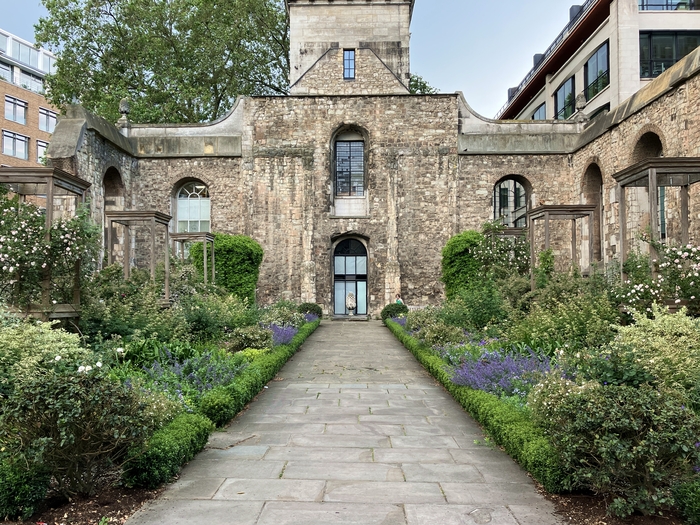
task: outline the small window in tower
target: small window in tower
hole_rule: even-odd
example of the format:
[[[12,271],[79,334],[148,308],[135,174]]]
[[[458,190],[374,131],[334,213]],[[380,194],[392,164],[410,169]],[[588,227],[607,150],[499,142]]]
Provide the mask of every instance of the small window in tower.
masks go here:
[[[355,79],[355,50],[344,50],[344,79]]]

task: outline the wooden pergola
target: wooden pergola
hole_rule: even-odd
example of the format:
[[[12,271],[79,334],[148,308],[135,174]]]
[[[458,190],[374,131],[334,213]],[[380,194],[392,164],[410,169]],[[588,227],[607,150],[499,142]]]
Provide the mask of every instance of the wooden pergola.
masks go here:
[[[631,166],[613,175],[618,185],[619,197],[620,249],[620,265],[623,281],[625,278],[623,266],[627,258],[627,221],[626,188],[635,187],[643,187],[648,189],[651,240],[658,240],[659,228],[658,189],[662,187],[680,187],[681,244],[689,243],[689,186],[700,181],[700,157],[656,157],[646,159]]]
[[[14,168],[2,167],[0,171],[0,183],[19,196],[20,205],[24,202],[28,202],[28,198],[34,197],[38,200],[45,200],[45,221],[46,235],[49,236],[56,206],[56,200],[60,198],[73,200],[73,213],[79,205],[85,203],[86,193],[91,184],[62,170],[55,168]],[[41,286],[41,305],[30,305],[27,311],[28,315],[42,320],[79,317],[80,313],[80,265],[79,261],[75,264],[73,284],[72,303],[52,304],[51,299],[51,268],[46,268]]]
[[[203,265],[204,283],[208,284],[208,260],[207,253],[208,245],[211,244],[211,253],[212,257],[211,272],[211,283],[215,284],[215,251],[214,247],[215,241],[215,237],[212,233],[204,232],[190,232],[186,233],[174,233],[169,235],[174,247],[179,244],[179,254],[184,261],[185,255],[185,244],[190,243],[202,242],[203,246]]]
[[[170,294],[169,281],[170,276],[169,225],[172,216],[156,211],[148,211],[131,210],[127,211],[109,211],[104,213],[107,227],[108,264],[113,264],[114,260],[112,237],[112,230],[115,223],[125,226],[124,253],[124,278],[130,278],[131,242],[130,226],[137,224],[148,224],[150,228],[150,243],[151,247],[150,264],[151,279],[155,282],[156,270],[156,230],[159,225],[163,227],[164,235],[164,248],[165,277],[164,300],[169,303]]]
[[[597,206],[592,204],[590,205],[546,205],[538,207],[527,212],[527,221],[529,232],[531,267],[531,286],[534,290],[535,283],[534,270],[536,263],[535,236],[535,222],[539,220],[544,220],[545,233],[545,250],[550,248],[551,241],[550,236],[550,220],[571,220],[571,250],[572,264],[576,266],[577,262],[576,252],[578,243],[577,238],[577,230],[576,223],[578,219],[588,218],[589,224],[589,260],[591,264],[594,257],[594,243],[593,238],[594,216]]]

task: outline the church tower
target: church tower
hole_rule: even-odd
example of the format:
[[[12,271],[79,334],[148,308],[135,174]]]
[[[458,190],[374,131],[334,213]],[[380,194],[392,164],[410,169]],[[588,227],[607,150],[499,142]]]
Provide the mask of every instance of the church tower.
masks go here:
[[[415,0],[286,0],[290,21],[290,91],[293,95],[407,94],[410,75],[409,49],[411,17]]]

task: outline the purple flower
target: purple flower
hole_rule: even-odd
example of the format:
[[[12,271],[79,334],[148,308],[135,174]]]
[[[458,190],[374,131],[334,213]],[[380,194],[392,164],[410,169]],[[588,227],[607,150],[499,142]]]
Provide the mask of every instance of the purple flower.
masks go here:
[[[315,314],[311,313],[307,313],[306,315],[305,313],[305,321],[308,323],[314,322],[318,320],[320,318]]]
[[[694,472],[699,473],[700,473],[700,466],[694,466],[693,468]]]
[[[405,328],[407,320],[407,318],[405,317],[393,317],[392,320],[394,322]]]
[[[698,443],[695,443],[695,447],[698,448],[700,448],[700,442],[696,442]]]
[[[270,330],[272,331],[273,341],[273,345],[276,346],[290,343],[293,338],[297,333],[298,329],[292,326],[279,326],[275,324],[270,325]]]

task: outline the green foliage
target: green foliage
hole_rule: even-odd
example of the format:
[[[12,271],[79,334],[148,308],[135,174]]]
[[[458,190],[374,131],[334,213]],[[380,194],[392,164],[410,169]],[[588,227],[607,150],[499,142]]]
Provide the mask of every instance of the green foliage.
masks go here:
[[[302,303],[298,308],[298,312],[304,314],[309,313],[315,315],[320,318],[322,317],[323,313],[321,306],[315,303]]]
[[[187,297],[183,297],[180,301],[180,306],[188,325],[191,338],[196,341],[212,341],[222,338],[227,331],[255,324],[258,320],[258,311],[249,305],[247,299],[242,300],[234,295],[198,294]]]
[[[55,373],[29,380],[7,398],[0,422],[0,443],[16,461],[21,461],[33,467],[41,467],[56,479],[58,491],[68,497],[78,494],[90,495],[95,492],[99,479],[112,469],[117,468],[125,461],[128,449],[142,444],[152,430],[148,422],[147,407],[133,390],[99,373],[87,371],[75,374]]]
[[[415,337],[430,347],[442,347],[462,343],[465,339],[465,334],[463,329],[457,326],[449,325],[440,318],[440,310],[430,307],[425,309],[409,312],[406,323],[406,329],[412,331]],[[388,318],[385,323],[390,320]]]
[[[547,285],[554,272],[555,267],[554,254],[551,248],[538,253],[538,265],[535,269],[535,282],[537,287],[541,288]]]
[[[198,414],[181,414],[169,424],[152,435],[143,448],[139,447],[132,448],[129,459],[123,474],[123,478],[127,486],[135,486],[153,488],[171,479],[179,470],[182,465],[193,458],[205,445],[214,426],[208,418]]]
[[[530,249],[526,236],[516,237],[503,235],[506,229],[501,222],[487,222],[482,227],[483,239],[476,253],[476,257],[481,264],[481,272],[482,276],[500,280],[515,275],[528,275],[530,266]]]
[[[608,511],[617,516],[625,517],[636,511],[652,515],[670,507],[673,502],[671,489],[676,483],[689,479],[692,465],[700,464],[700,448],[695,446],[700,434],[700,418],[687,407],[687,399],[682,392],[666,389],[656,389],[648,385],[642,385],[637,388],[628,386],[601,386],[597,381],[580,385],[553,375],[531,392],[528,403],[537,422],[545,428],[567,474],[565,485],[568,489],[585,488],[615,497]]]
[[[16,383],[22,383],[41,377],[48,371],[53,370],[58,365],[70,367],[75,371],[80,364],[86,364],[91,352],[81,347],[78,336],[52,327],[53,323],[43,323],[32,320],[8,324],[0,328],[0,395],[9,395],[14,389]]]
[[[503,446],[505,450],[551,493],[562,492],[563,473],[558,464],[553,446],[540,428],[533,423],[527,413],[520,408],[491,394],[461,386],[452,383],[450,374],[446,369],[444,361],[411,336],[399,325],[389,320],[386,325],[402,343],[419,361],[485,429],[498,445]]]
[[[285,326],[292,326],[299,329],[305,322],[305,316],[299,311],[298,307],[294,302],[281,300],[273,304],[262,309],[259,313],[259,320],[262,325],[268,327],[274,324],[280,327]],[[253,346],[256,348],[263,348],[260,346]]]
[[[383,308],[380,315],[381,319],[384,321],[387,319],[391,319],[396,317],[405,316],[409,311],[408,307],[402,303],[390,303]]]
[[[199,402],[199,412],[212,421],[217,427],[221,427],[225,425],[234,417],[238,411],[234,397],[229,389],[222,386],[218,386],[207,392],[203,395]]]
[[[288,22],[282,2],[274,0],[226,0],[216,3],[193,0],[175,0],[167,2],[148,0],[125,0],[117,2],[106,0],[42,0],[49,14],[40,20],[36,29],[36,43],[58,53],[57,72],[47,77],[47,92],[53,104],[62,108],[76,99],[89,110],[114,123],[119,117],[119,100],[126,96],[132,100],[130,118],[137,123],[212,121],[224,116],[239,95],[285,94],[288,88],[289,52]]]
[[[424,78],[420,76],[412,73],[409,82],[409,92],[412,94],[434,94],[438,93],[438,89],[430,85]]]
[[[673,490],[673,494],[676,505],[689,525],[700,525],[700,479],[696,477],[695,481],[677,485]]]
[[[459,290],[468,286],[479,278],[482,266],[476,256],[478,249],[484,240],[484,236],[476,231],[468,230],[451,238],[442,250],[442,280],[445,285],[446,298],[451,299]]]
[[[247,326],[249,327],[237,328],[229,332],[226,342],[226,346],[230,351],[235,352],[250,348],[254,348],[258,349],[269,348],[273,347],[272,332],[265,328],[258,326]]]
[[[0,460],[0,519],[17,519],[26,520],[34,513],[38,505],[46,495],[50,480],[48,475],[43,471],[34,467],[28,468],[26,464],[12,463],[6,460]]]
[[[259,274],[259,270],[263,257],[263,250],[257,242],[249,237],[241,235],[232,235],[215,233],[216,273],[216,283],[241,299],[247,299],[250,304],[255,304],[255,292]],[[189,251],[194,265],[203,272],[202,245],[198,243],[193,245]]]
[[[649,374],[668,387],[682,389],[688,392],[696,406],[700,407],[700,322],[687,316],[685,311],[671,315],[664,307],[654,306],[652,309],[654,318],[650,319],[641,313],[635,314],[635,324],[618,328],[618,335],[610,346],[614,348],[631,349],[635,360]]]
[[[466,329],[472,332],[479,332],[492,325],[502,322],[507,316],[503,299],[495,283],[488,279],[476,284],[459,290],[452,299],[446,302],[440,312],[441,319],[447,324]]]

